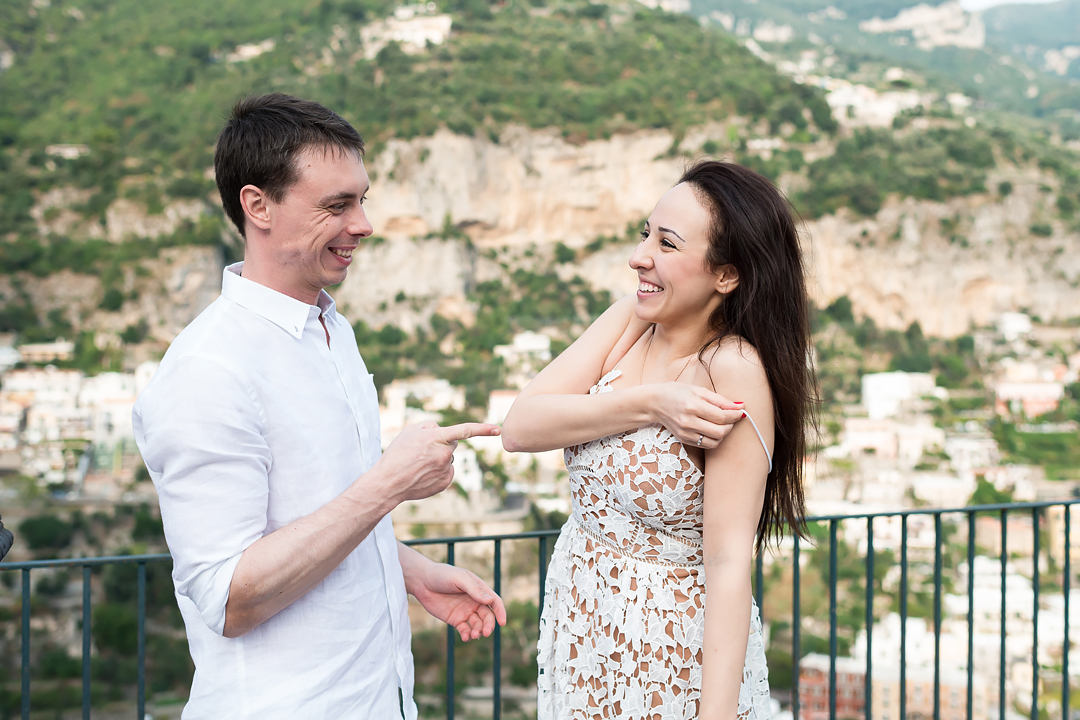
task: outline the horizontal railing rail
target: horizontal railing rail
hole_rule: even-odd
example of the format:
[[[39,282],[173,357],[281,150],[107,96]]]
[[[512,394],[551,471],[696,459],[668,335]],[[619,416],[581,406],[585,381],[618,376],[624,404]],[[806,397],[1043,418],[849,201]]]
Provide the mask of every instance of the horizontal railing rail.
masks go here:
[[[1061,586],[1064,597],[1064,631],[1061,668],[1061,717],[1070,717],[1069,653],[1070,647],[1069,592],[1071,585],[1071,509],[1080,499],[1052,501],[992,504],[951,508],[922,508],[864,513],[808,516],[807,526],[826,525],[825,546],[815,549],[828,552],[828,718],[837,717],[838,599],[838,563],[839,533],[842,523],[865,522],[866,552],[863,560],[866,644],[862,715],[871,720],[873,694],[872,673],[875,583],[874,521],[900,518],[899,578],[899,711],[897,717],[907,717],[907,633],[910,556],[909,519],[924,515],[933,518],[934,544],[932,566],[934,646],[933,653],[933,718],[941,717],[941,642],[943,579],[943,517],[958,516],[967,528],[966,554],[960,560],[967,562],[967,660],[966,718],[973,719],[975,525],[977,515],[995,517],[1000,524],[1000,609],[997,717],[1006,717],[1006,576],[1009,564],[1008,519],[1013,514],[1029,514],[1032,526],[1032,684],[1030,715],[1033,720],[1039,718],[1039,632],[1040,566],[1042,513],[1052,507],[1063,507],[1063,563]],[[40,569],[66,567],[82,569],[82,717],[90,718],[92,634],[91,570],[116,563],[137,565],[137,650],[136,709],[140,719],[146,711],[146,565],[170,560],[168,553],[0,563],[0,570],[21,573],[21,717],[30,720],[31,654],[31,572]],[[491,543],[493,589],[501,594],[503,587],[503,550],[509,542],[536,542],[537,607],[542,609],[549,556],[559,529],[513,533],[416,539],[406,542],[414,546],[442,546],[447,564],[456,564],[459,546]],[[791,563],[791,642],[792,674],[791,709],[795,718],[801,717],[799,688],[802,635],[801,555],[814,546],[807,540],[794,537],[789,540]],[[503,713],[502,631],[497,626],[492,637],[491,718],[500,719]],[[446,628],[446,663],[445,718],[455,719],[455,644],[453,628]],[[753,593],[766,621],[768,607],[763,605],[765,585],[764,557],[757,556],[753,571]]]

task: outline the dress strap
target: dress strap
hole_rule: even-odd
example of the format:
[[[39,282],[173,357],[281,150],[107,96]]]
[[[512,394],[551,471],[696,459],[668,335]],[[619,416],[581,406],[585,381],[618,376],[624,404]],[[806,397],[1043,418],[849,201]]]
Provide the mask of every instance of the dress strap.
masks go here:
[[[756,423],[750,415],[749,413],[744,410],[743,413],[745,417],[749,420],[764,450],[768,460],[769,466],[769,472],[771,472],[773,468],[772,457],[765,441]]]
[[[614,380],[619,377],[622,373],[621,369],[617,368],[613,368],[613,369],[600,378],[592,387],[589,394],[595,394],[601,392],[606,392],[609,388],[609,384]]]

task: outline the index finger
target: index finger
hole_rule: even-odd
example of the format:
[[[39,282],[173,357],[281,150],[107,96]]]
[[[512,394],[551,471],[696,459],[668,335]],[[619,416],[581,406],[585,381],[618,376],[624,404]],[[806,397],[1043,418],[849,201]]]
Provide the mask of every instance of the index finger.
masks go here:
[[[725,408],[711,404],[705,406],[695,413],[701,419],[709,423],[719,426],[734,424],[743,418],[744,412],[741,405],[736,405],[733,409]]]
[[[501,430],[500,426],[488,423],[463,423],[439,428],[439,441],[446,443],[456,442],[462,440],[472,437],[481,436],[495,436],[500,434]]]
[[[704,390],[703,395],[707,401],[716,406],[725,410],[742,410],[744,403],[741,401],[733,401],[728,399],[724,396],[712,391]]]

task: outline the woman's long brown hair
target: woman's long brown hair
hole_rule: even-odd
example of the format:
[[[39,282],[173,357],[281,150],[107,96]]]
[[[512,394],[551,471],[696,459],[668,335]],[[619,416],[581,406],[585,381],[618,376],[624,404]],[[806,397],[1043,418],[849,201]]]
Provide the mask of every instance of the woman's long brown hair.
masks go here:
[[[805,538],[805,503],[803,489],[803,466],[808,431],[816,425],[816,382],[812,359],[808,300],[801,252],[793,212],[787,200],[770,181],[753,171],[733,163],[703,160],[688,168],[680,180],[691,185],[710,212],[710,239],[706,262],[711,272],[731,263],[738,273],[739,283],[708,319],[711,335],[699,355],[728,335],[750,342],[764,365],[774,403],[775,439],[772,468],[767,478],[763,508],[757,525],[756,550],[759,554],[772,538],[779,541],[786,527]]]

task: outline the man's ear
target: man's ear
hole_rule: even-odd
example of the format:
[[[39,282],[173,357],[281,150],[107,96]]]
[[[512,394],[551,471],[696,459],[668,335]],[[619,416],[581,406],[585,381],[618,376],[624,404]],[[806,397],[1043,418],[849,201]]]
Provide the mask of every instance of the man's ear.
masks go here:
[[[717,292],[723,295],[728,294],[736,289],[739,283],[739,277],[738,272],[733,264],[725,264],[718,269],[715,274],[716,280],[714,286]]]
[[[264,231],[268,230],[270,226],[270,215],[269,200],[263,190],[251,184],[243,186],[240,191],[240,200],[247,222]]]

